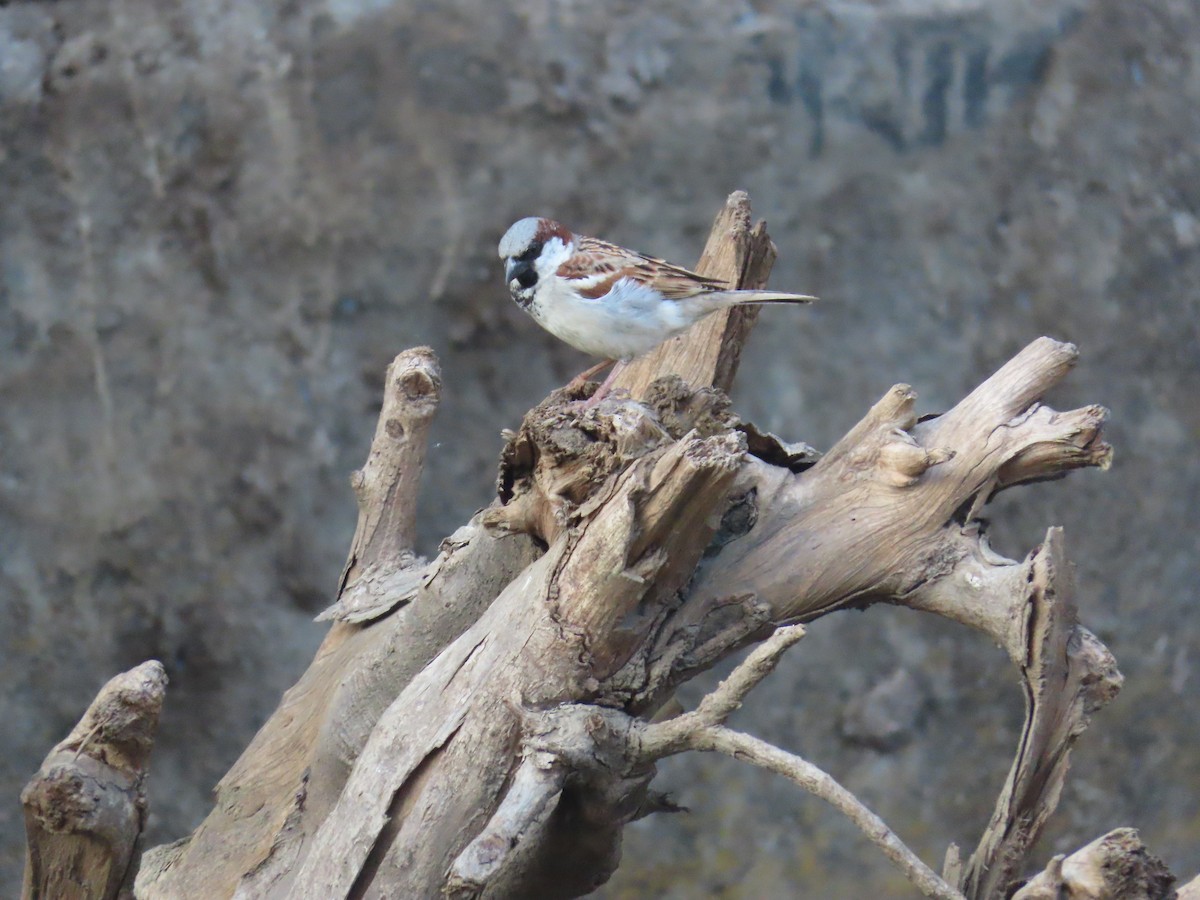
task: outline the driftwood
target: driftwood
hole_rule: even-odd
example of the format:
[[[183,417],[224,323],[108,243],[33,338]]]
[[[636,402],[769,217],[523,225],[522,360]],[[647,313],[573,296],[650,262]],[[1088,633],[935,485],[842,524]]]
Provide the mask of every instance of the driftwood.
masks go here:
[[[219,785],[213,811],[190,837],[145,853],[135,885],[137,897],[568,897],[586,893],[605,881],[616,867],[624,824],[670,805],[650,788],[657,759],[689,750],[722,752],[777,772],[841,810],[930,897],[1005,898],[1020,886],[1028,852],[1059,798],[1072,744],[1122,682],[1111,655],[1078,621],[1062,533],[1056,528],[1020,563],[990,550],[975,515],[997,491],[1109,463],[1101,406],[1057,413],[1039,399],[1075,364],[1074,346],[1038,338],[945,415],[917,420],[912,389],[897,384],[823,457],[740,422],[726,400],[752,313],[715,315],[622,371],[615,392],[590,409],[578,402],[590,388],[556,392],[528,414],[503,451],[496,501],[444,541],[429,563],[412,555],[416,488],[441,382],[436,360],[424,347],[401,354],[389,369],[383,410],[367,464],[353,479],[361,514],[327,636],[312,664]],[[941,876],[920,861],[876,815],[813,764],[725,726],[725,720],[811,622],[832,611],[879,601],[925,610],[982,631],[1005,648],[1025,680],[1028,714],[1013,766],[989,827],[965,865],[952,847]],[[775,253],[762,225],[752,225],[746,196],[735,193],[717,220],[698,270],[741,286],[764,285]],[[763,642],[696,711],[673,715],[675,689],[731,653]],[[1138,843],[1109,841],[1105,854],[1145,854]],[[1170,882],[1150,877],[1146,896],[1169,896]],[[1032,881],[1065,877],[1072,855]],[[31,859],[43,838],[31,832]]]

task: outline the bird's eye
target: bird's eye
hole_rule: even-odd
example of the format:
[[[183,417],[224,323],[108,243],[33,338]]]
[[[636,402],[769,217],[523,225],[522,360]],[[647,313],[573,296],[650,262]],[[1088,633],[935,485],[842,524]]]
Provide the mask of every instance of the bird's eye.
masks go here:
[[[534,268],[529,267],[520,271],[516,278],[519,285],[523,288],[529,288],[535,285],[538,280],[538,273]]]
[[[533,244],[523,253],[517,257],[517,260],[525,262],[531,262],[538,257],[542,249],[543,244],[539,242]]]

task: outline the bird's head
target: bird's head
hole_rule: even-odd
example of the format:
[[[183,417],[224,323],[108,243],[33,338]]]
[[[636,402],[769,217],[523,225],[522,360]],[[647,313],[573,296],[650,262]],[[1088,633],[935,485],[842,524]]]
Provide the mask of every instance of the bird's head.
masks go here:
[[[569,254],[573,239],[571,232],[562,224],[548,218],[528,217],[515,222],[503,236],[498,247],[498,255],[504,263],[506,281],[514,300],[523,307],[529,307],[540,280],[552,274]]]

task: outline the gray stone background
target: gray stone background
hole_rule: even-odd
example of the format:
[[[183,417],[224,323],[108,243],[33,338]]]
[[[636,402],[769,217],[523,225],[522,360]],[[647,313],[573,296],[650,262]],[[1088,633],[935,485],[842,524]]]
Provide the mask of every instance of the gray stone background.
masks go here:
[[[1128,683],[1080,744],[1061,808],[1038,851],[1040,860],[1120,825],[1134,825],[1181,877],[1200,869],[1200,673],[1196,507],[1200,485],[1200,10],[1193,0],[904,0],[897,2],[714,0],[657,2],[300,0],[0,1],[0,655],[0,886],[15,886],[21,866],[20,786],[109,676],[151,656],[163,660],[172,678],[151,780],[151,841],[180,837],[206,812],[210,790],[309,659],[323,632],[310,618],[329,601],[355,521],[347,474],[366,457],[385,365],[400,348],[428,342],[442,355],[446,387],[423,495],[422,546],[427,550],[490,497],[501,428],[588,362],[536,328],[505,296],[492,248],[511,220],[534,212],[684,263],[692,263],[727,192],[747,188],[780,247],[773,285],[822,295],[816,309],[767,309],[746,354],[734,401],[745,414],[784,436],[827,447],[895,381],[915,385],[923,412],[944,409],[1032,338],[1045,333],[1080,344],[1082,364],[1051,400],[1061,407],[1099,401],[1113,408],[1114,469],[1009,493],[990,512],[998,549],[1021,557],[1051,524],[1064,524],[1078,571],[1082,617],[1115,651]],[[957,626],[882,608],[822,620],[735,723],[827,766],[936,865],[951,839],[973,847],[1008,768],[1022,711],[1017,677],[997,649]],[[692,812],[637,823],[606,897],[912,896],[912,890],[837,816],[783,782],[723,758],[672,760],[660,778]]]

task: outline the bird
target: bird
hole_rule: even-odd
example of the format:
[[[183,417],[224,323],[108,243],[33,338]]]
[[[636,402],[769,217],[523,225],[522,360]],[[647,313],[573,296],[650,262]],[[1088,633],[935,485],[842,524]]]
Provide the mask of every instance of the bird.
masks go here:
[[[574,348],[616,363],[605,380],[587,403],[593,405],[604,396],[622,367],[712,312],[742,304],[787,303],[808,304],[818,299],[813,296],[772,291],[731,289],[724,283],[659,259],[592,237],[577,235],[561,223],[546,217],[525,217],[512,224],[498,243],[498,254],[504,265],[506,282],[513,300],[546,330]],[[603,368],[604,362],[582,374],[583,379]]]

